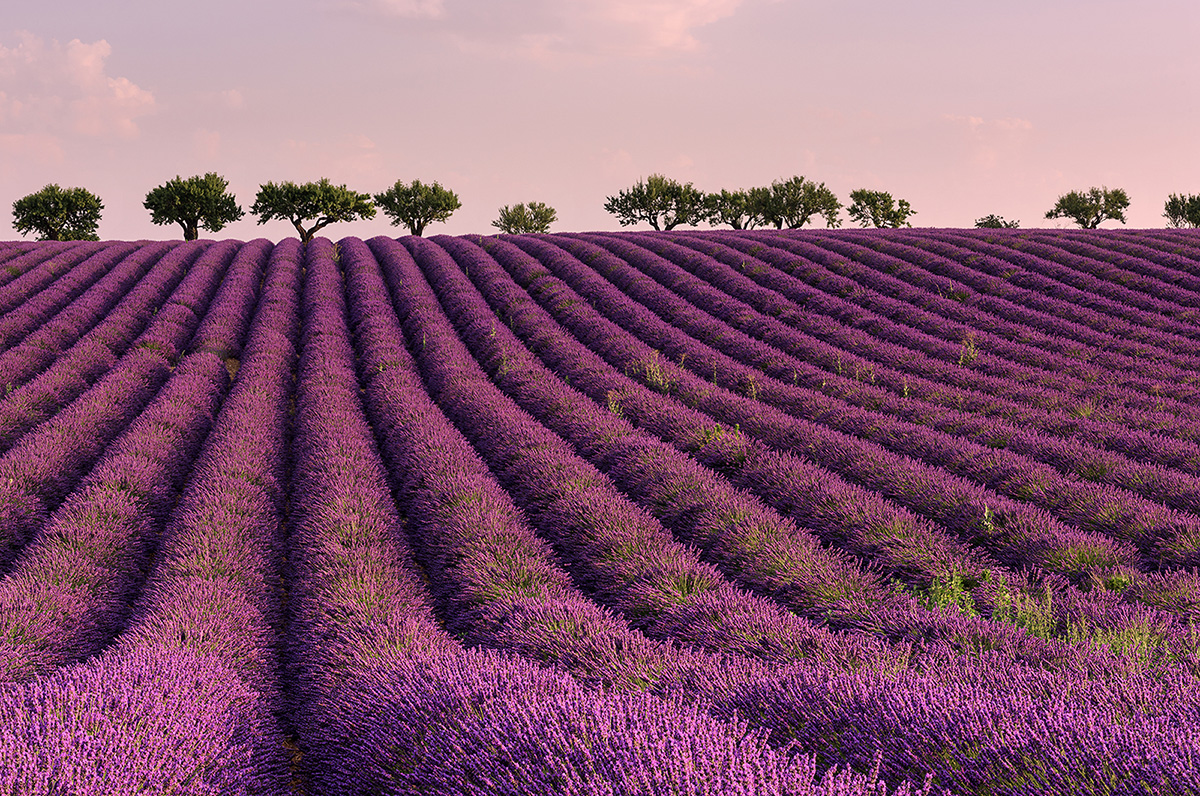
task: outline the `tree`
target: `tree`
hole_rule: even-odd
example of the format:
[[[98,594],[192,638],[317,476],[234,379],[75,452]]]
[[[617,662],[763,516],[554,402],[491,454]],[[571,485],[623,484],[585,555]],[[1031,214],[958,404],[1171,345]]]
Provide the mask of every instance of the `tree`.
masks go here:
[[[770,187],[769,192],[763,196],[765,206],[762,211],[766,222],[780,229],[785,226],[790,229],[798,228],[807,223],[813,215],[823,215],[829,228],[840,226],[839,213],[842,205],[830,189],[823,184],[806,180],[803,176],[795,176],[785,181],[776,180]]]
[[[1007,221],[1002,217],[995,214],[990,214],[976,220],[974,226],[977,228],[1019,228],[1019,221]]]
[[[902,226],[911,227],[908,218],[916,213],[906,200],[900,199],[897,204],[890,193],[863,189],[859,189],[851,192],[850,196],[852,203],[848,210],[850,217],[858,222],[864,227],[872,225],[878,228],[898,228]]]
[[[557,220],[556,211],[552,207],[540,202],[519,203],[511,207],[505,206],[499,209],[499,218],[491,223],[494,227],[498,227],[502,232],[512,234],[535,233],[542,233],[549,232],[550,225]]]
[[[616,197],[607,197],[604,209],[617,217],[622,227],[643,221],[649,222],[654,230],[670,230],[680,224],[695,225],[708,218],[704,193],[693,187],[692,183],[683,184],[659,174],[652,174],[644,182],[640,180],[631,188],[620,191]]]
[[[1124,212],[1130,201],[1124,190],[1092,187],[1086,192],[1073,191],[1060,197],[1053,208],[1044,215],[1048,219],[1065,217],[1073,220],[1085,229],[1096,229],[1103,221],[1111,219],[1126,223]]]
[[[728,224],[734,229],[752,229],[765,223],[763,212],[765,207],[764,194],[769,196],[769,188],[754,188],[747,191],[730,191],[723,189],[718,193],[707,193],[704,199],[705,217],[711,225]]]
[[[398,180],[389,190],[374,195],[374,201],[392,220],[392,224],[404,224],[413,235],[421,236],[425,227],[431,222],[445,222],[461,204],[456,194],[435,182],[430,185],[425,185],[415,179],[409,186]]]
[[[151,190],[146,196],[144,205],[152,214],[152,223],[160,225],[178,223],[183,228],[184,240],[197,240],[199,226],[211,232],[218,232],[226,225],[242,218],[245,214],[233,195],[227,192],[228,182],[213,171],[201,176],[194,176],[184,180],[179,176]]]
[[[66,241],[71,240],[99,240],[96,232],[104,206],[99,197],[80,187],[64,189],[56,184],[49,184],[40,190],[15,201],[13,205],[13,226],[22,235],[37,231],[40,240]]]
[[[259,225],[274,219],[289,220],[296,229],[303,243],[309,242],[316,232],[332,223],[374,218],[376,210],[370,195],[349,190],[345,185],[333,186],[328,179],[298,185],[290,181],[277,184],[269,182],[261,186],[250,212],[259,216]],[[316,223],[306,229],[302,224],[315,219]]]
[[[1163,215],[1168,219],[1168,226],[1178,228],[1186,226],[1195,227],[1200,227],[1200,195],[1181,195],[1171,194],[1165,204],[1165,211]]]

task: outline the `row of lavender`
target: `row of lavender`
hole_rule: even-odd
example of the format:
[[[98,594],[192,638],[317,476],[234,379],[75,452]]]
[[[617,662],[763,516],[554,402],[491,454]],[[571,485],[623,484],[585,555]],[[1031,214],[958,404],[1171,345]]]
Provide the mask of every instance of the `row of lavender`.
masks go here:
[[[639,522],[609,496],[604,495],[604,484],[580,469],[553,439],[538,435],[537,428],[522,422],[519,416],[504,407],[495,395],[487,396],[488,379],[470,376],[471,367],[461,347],[455,354],[456,342],[454,333],[447,333],[446,322],[439,320],[439,311],[426,297],[424,304],[409,294],[419,283],[421,276],[394,246],[389,250],[378,250],[390,274],[400,273],[397,291],[393,296],[396,306],[412,325],[412,340],[419,334],[421,341],[419,359],[427,362],[424,389],[437,397],[450,416],[471,435],[479,450],[497,469],[497,475],[513,489],[527,510],[550,518],[551,522],[539,527],[547,537],[555,541],[559,550],[570,550],[576,547],[579,532],[585,533],[583,541],[597,546],[588,548],[589,558],[600,560],[592,563],[575,561],[569,552],[562,553],[569,564],[579,568],[581,574],[576,578],[586,586],[592,580],[591,591],[602,601],[620,609],[641,626],[652,632],[656,616],[638,602],[633,603],[634,611],[630,613],[624,596],[611,579],[622,572],[646,572],[646,559],[651,555],[661,558],[663,553],[652,553],[648,546],[654,536],[638,531],[638,525],[646,526],[645,520]],[[1037,788],[1045,790],[1087,789],[1089,781],[1098,787],[1096,777],[1104,778],[1112,775],[1113,762],[1093,757],[1084,761],[1067,762],[1074,752],[1068,752],[1052,762],[1048,758],[1042,761],[1048,771],[1056,772],[1057,780],[1030,776],[1013,764],[1012,749],[1003,744],[1000,753],[986,756],[988,764],[963,766],[963,761],[976,758],[974,754],[956,755],[943,748],[946,741],[945,724],[939,725],[944,731],[941,735],[931,729],[929,720],[912,722],[913,717],[909,716],[907,725],[917,728],[904,741],[928,751],[937,749],[941,761],[948,757],[954,761],[952,765],[930,766],[930,758],[923,759],[905,773],[935,768],[945,781],[960,784],[970,789],[985,787],[1011,787],[1019,783],[1036,783]],[[790,717],[794,721],[798,720],[814,735],[805,738],[827,752],[831,734],[835,736],[837,748],[845,750],[846,739],[830,732],[832,727],[845,726],[852,720],[842,712],[840,722],[821,722],[821,712],[807,707]],[[1182,789],[1189,763],[1170,765],[1158,769],[1144,765],[1144,758],[1139,758],[1132,768],[1145,776],[1144,787],[1167,788],[1173,777]],[[663,593],[665,587],[678,586],[686,582],[677,577],[683,563],[672,563],[666,574],[675,576],[675,583],[657,581],[655,570],[628,584],[639,588],[641,594]],[[690,683],[690,688],[705,694],[719,704],[729,706],[730,694],[739,692],[737,688],[717,689],[702,684],[718,681],[714,679]],[[1014,726],[1032,718],[1026,714],[1018,719],[1006,714],[1001,721],[993,713],[985,726],[1002,726],[1006,738],[1011,738]],[[883,742],[888,733],[895,733],[895,727],[889,724],[887,729],[877,726],[864,733],[871,742],[887,747]],[[362,363],[368,373],[391,371],[404,363],[395,360],[380,361],[373,369],[368,363]],[[433,274],[438,253],[435,249],[417,257],[423,268]],[[1061,736],[1071,738],[1071,749],[1075,749],[1080,734],[1078,728],[1063,727]],[[473,502],[477,494],[452,496],[451,507]],[[493,569],[510,571],[514,568],[512,560],[502,560],[499,565],[491,563]],[[798,734],[793,724],[789,730],[776,727],[779,737],[794,737]],[[770,702],[778,706],[792,704],[793,700],[776,694]],[[450,272],[436,272],[432,281],[441,284],[450,276]],[[609,577],[596,584],[596,563],[606,566],[601,574]],[[486,571],[481,575],[477,569],[471,579],[486,584],[488,579]],[[1092,727],[1100,716],[1092,712],[1084,721]],[[567,654],[566,666],[580,669],[579,663]],[[612,517],[626,517],[626,524],[613,527]],[[447,285],[447,295],[462,297],[461,291]],[[595,497],[580,499],[576,497],[581,487]],[[681,603],[685,608],[690,601],[688,594],[680,593]],[[540,658],[555,660],[554,653],[540,652]],[[701,581],[698,588],[690,587],[698,593],[709,591]],[[666,605],[661,608],[675,614],[679,609],[673,605]],[[475,394],[485,393],[483,402],[473,402]],[[888,698],[884,698],[893,714],[897,706]],[[437,450],[444,450],[446,439],[438,439]],[[527,652],[539,653],[529,648],[529,636],[524,636]],[[596,505],[602,510],[588,512],[583,508]],[[902,766],[893,758],[889,758],[889,766]],[[811,697],[814,691],[811,686],[802,692]],[[670,679],[663,678],[661,687],[669,687]],[[491,409],[488,404],[500,403],[498,411]],[[1171,756],[1171,750],[1165,749],[1157,754]],[[877,687],[875,697],[880,699],[883,689]],[[482,412],[482,419],[472,417],[473,412]],[[452,612],[443,621],[454,622]],[[491,643],[496,643],[497,636],[489,634]],[[1013,694],[1009,692],[999,699],[1011,698]],[[525,444],[526,435],[533,439],[530,444]],[[743,662],[735,672],[745,671]],[[356,265],[353,272],[358,273],[362,265]],[[471,265],[466,263],[463,270],[470,271]],[[566,523],[566,535],[559,522]],[[920,688],[929,688],[928,682],[923,682]],[[727,622],[713,623],[719,628]],[[426,528],[420,538],[431,531]],[[381,242],[375,242],[378,247],[386,246]],[[488,643],[489,637],[485,636],[482,643]],[[417,242],[410,241],[413,247],[418,246]],[[656,549],[663,550],[660,542]],[[398,427],[389,423],[390,429]],[[557,644],[550,649],[560,649]],[[1061,708],[1060,702],[1053,710]],[[950,771],[960,772],[951,776]],[[631,559],[626,563],[622,557]],[[864,763],[861,757],[856,762]]]
[[[488,281],[486,253],[466,241],[439,237],[435,246],[413,238],[403,241],[406,251],[391,242],[371,242],[392,283],[394,304],[402,318],[428,392],[475,447],[594,598],[617,609],[649,635],[660,631],[647,607],[627,601],[619,586],[636,589],[636,596],[663,591],[658,568],[648,567],[650,533],[602,490],[603,484],[520,410],[495,392],[498,388],[557,427],[583,458],[594,460],[628,498],[669,516],[676,501],[695,521],[672,529],[678,533],[707,528],[724,513],[731,536],[715,559],[720,565],[739,555],[738,566],[720,568],[735,580],[753,583],[755,552],[774,541],[774,564],[786,566],[789,539],[755,517],[712,482],[701,484],[713,511],[687,501],[687,486],[654,461],[670,455],[646,439],[624,441],[620,429],[580,403],[545,373],[539,374],[505,332],[505,323],[518,329],[523,308],[508,303],[499,317],[465,320],[484,306],[463,280],[469,274]],[[1195,737],[1117,762],[1109,752],[1078,754],[1077,750],[1115,748],[1088,733],[1120,733],[1124,723],[1096,713],[1129,697],[1109,693],[1063,722],[1063,702],[1044,691],[1029,699],[1034,670],[1020,670],[1007,681],[993,672],[1012,669],[1013,647],[982,655],[981,664],[948,655],[941,644],[923,650],[899,678],[887,651],[877,660],[853,633],[839,642],[856,644],[852,671],[830,691],[814,683],[811,652],[789,667],[781,681],[691,686],[722,710],[733,704],[752,712],[777,740],[802,738],[806,745],[835,759],[848,755],[859,765],[865,764],[861,746],[884,748],[884,770],[895,775],[935,771],[939,781],[967,792],[1103,792],[1113,776],[1130,784],[1131,791],[1188,792]],[[1152,719],[1182,728],[1195,704],[1190,694],[1195,657],[1186,665],[1157,674],[1159,687],[1170,681],[1167,712]],[[658,610],[677,614],[711,588],[691,577],[689,590]],[[1075,645],[1070,669],[1105,668],[1095,650]],[[531,292],[558,306],[579,306],[554,295],[544,270]],[[1080,696],[1098,683],[1067,675],[1048,678]],[[688,631],[694,635],[706,619],[720,629],[730,622],[711,612],[694,616]],[[546,345],[570,359],[585,355],[561,336]],[[1041,741],[1047,720],[1055,726],[1052,737],[1071,740],[1056,753]],[[597,578],[596,566],[578,563],[578,541],[607,569]],[[1145,683],[1140,676],[1103,677],[1106,687]],[[841,665],[826,657],[817,670],[826,678]],[[647,572],[640,580],[613,581],[614,574]],[[667,573],[681,586],[680,563],[671,563]],[[1037,736],[1039,749],[1031,758],[1025,745]],[[584,371],[574,371],[569,382],[584,381]],[[842,701],[846,693],[863,695],[861,700]],[[574,496],[585,489],[593,496],[581,501]],[[928,692],[938,693],[933,703],[922,702]],[[994,691],[978,690],[990,678]],[[686,413],[686,407],[675,405],[674,416]],[[621,468],[623,453],[634,466]],[[475,363],[461,340],[477,353]],[[1166,756],[1179,762],[1160,765]]]
[[[204,320],[178,332],[174,357],[157,348],[134,347],[120,362],[154,354],[167,366],[167,380],[145,385],[145,409],[99,453],[86,476],[54,473],[65,500],[35,527],[5,579],[3,727],[0,743],[0,793],[204,792],[280,793],[295,790],[298,776],[315,792],[526,792],[628,793],[686,789],[700,793],[867,793],[869,780],[851,773],[826,772],[817,786],[815,758],[772,748],[734,716],[717,718],[679,697],[585,691],[571,679],[501,655],[467,653],[432,617],[417,568],[405,562],[403,531],[360,405],[337,268],[319,241],[306,254],[301,365],[294,392],[291,362],[297,335],[299,251],[285,243],[273,249],[260,291],[265,247],[244,246],[223,282],[213,271],[193,270],[173,298],[192,296]],[[92,411],[130,397],[110,391],[104,399],[87,390],[62,411],[78,416],[73,427],[49,420],[30,433],[56,432],[54,455],[86,470],[85,454],[70,453],[66,434]],[[26,474],[27,493],[43,487],[52,472],[45,467]],[[293,459],[290,522],[283,522],[289,457]],[[389,728],[378,745],[362,744],[364,730]],[[511,722],[499,725],[479,711],[485,701]],[[605,615],[579,597],[560,607]],[[287,444],[291,400],[295,401],[294,443]],[[617,627],[617,645],[637,637]],[[222,404],[231,369],[238,375]]]
[[[853,435],[808,427],[766,401],[770,371],[706,347],[731,332],[702,333],[704,300],[687,299],[678,328],[698,335],[671,338],[660,303],[639,303],[570,255],[576,243],[557,237],[476,243],[465,239],[315,242],[302,257],[294,245],[231,247],[217,271],[195,267],[178,287],[222,284],[204,318],[167,339],[155,319],[153,345],[127,346],[118,364],[151,354],[166,364],[166,380],[144,384],[143,415],[79,427],[89,415],[125,400],[120,381],[61,399],[66,409],[19,440],[23,451],[53,450],[52,461],[21,470],[29,455],[4,456],[14,470],[13,606],[6,680],[18,682],[0,713],[13,721],[0,760],[18,760],[0,792],[47,792],[64,772],[100,793],[118,772],[95,761],[132,742],[154,752],[121,769],[132,784],[189,792],[285,792],[301,780],[319,792],[838,792],[866,792],[868,779],[835,771],[814,787],[815,772],[836,764],[878,770],[894,785],[933,776],[935,787],[966,793],[1105,792],[1118,780],[1131,792],[1186,792],[1194,780],[1196,639],[1186,625],[1190,583],[1183,572],[1147,576],[1137,550],[1015,505],[983,508],[996,548],[823,467],[816,447],[778,442],[803,431],[853,445]],[[1035,577],[1009,568],[1026,543],[1092,545],[1117,558]],[[932,610],[896,584],[928,596],[949,583],[971,594],[962,611]],[[58,304],[77,313],[121,266],[116,261]],[[972,492],[927,463],[909,472],[968,501]],[[72,767],[16,754],[32,742],[74,754]],[[193,722],[166,719],[193,697],[210,700]],[[70,435],[105,433],[93,454],[69,449]],[[292,349],[301,343],[293,421],[288,421]],[[164,683],[164,694],[145,701],[140,665]],[[570,285],[602,290],[600,317]],[[632,247],[604,273],[647,259]],[[661,356],[673,338],[684,348],[680,367]],[[1125,592],[1080,588],[1123,578]],[[228,692],[204,691],[205,678],[229,680]],[[147,261],[138,288],[166,270]],[[238,374],[216,422],[227,372]],[[259,307],[244,352],[239,349],[256,300]],[[290,449],[291,515],[283,515]],[[591,243],[582,256],[594,262],[608,250]],[[105,700],[132,704],[106,719]]]
[[[1019,293],[1027,303],[1044,304],[1038,291],[1014,290],[1007,280],[1022,280],[1029,258],[1015,251],[995,267],[999,275],[989,278],[979,270],[989,261],[971,250],[960,250],[961,263],[910,254],[911,259],[939,265],[939,275],[928,272],[908,260],[876,253],[875,247],[898,248],[893,242],[877,241],[873,247],[854,246],[839,238],[831,243],[837,251],[813,244],[821,237],[791,238],[771,247],[744,237],[712,236],[736,244],[743,256],[732,262],[740,267],[749,252],[764,261],[744,271],[748,276],[818,314],[837,317],[840,325],[867,330],[872,338],[910,352],[957,365],[930,373],[937,379],[986,393],[1004,392],[1026,404],[1088,416],[1101,416],[1125,424],[1192,438],[1188,424],[1195,410],[1166,394],[1174,385],[1139,377],[1173,355],[1170,348],[1132,347],[1133,358],[1106,359],[1106,348],[1122,346],[1119,338],[1086,330],[1080,325],[989,296],[959,280],[938,278],[945,271],[999,294]],[[1132,379],[1140,390],[1109,384],[1114,379]],[[1070,317],[1071,302],[1054,302],[1060,314]],[[1192,378],[1185,368],[1169,371],[1185,383]],[[928,367],[921,356],[901,369]],[[789,277],[781,288],[775,265]],[[1078,378],[1065,375],[1062,371],[1075,367]],[[1084,360],[1098,360],[1103,367],[1089,366]],[[1175,313],[1186,317],[1186,306],[1179,306]],[[980,310],[979,305],[994,307],[995,311]]]
[[[427,595],[407,540],[421,536],[402,526],[361,404],[339,278],[328,249],[318,243],[309,258],[306,335],[298,388],[296,507],[306,516],[296,523],[297,584],[305,584],[293,627],[298,644],[301,695],[316,715],[301,712],[297,731],[314,792],[477,793],[867,793],[868,783],[861,775],[828,773],[816,787],[814,758],[770,747],[735,717],[721,719],[678,695],[657,696],[642,690],[587,691],[572,678],[496,652],[466,651],[444,627],[462,634],[524,638],[526,655],[541,660],[560,654],[602,671],[608,662],[592,660],[591,649],[611,648],[649,665],[685,667],[694,656],[669,646],[655,648],[580,599],[518,517],[421,389],[396,402],[379,392],[414,387],[415,370],[393,320],[382,285],[360,243],[343,241],[345,261],[356,263],[353,290],[364,308],[351,316],[361,345],[378,358],[371,390],[394,432],[384,437],[393,479],[413,479],[404,517],[431,534],[476,533],[474,521],[511,539],[512,547],[474,543],[453,575],[438,583],[438,595]],[[419,456],[445,472],[445,478],[403,468]],[[443,546],[435,536],[421,540],[422,559]],[[445,619],[434,606],[463,606],[461,616]],[[556,628],[566,650],[544,635]],[[473,502],[500,509],[480,515]],[[526,605],[521,591],[540,600]]]
[[[755,380],[755,370],[721,361],[711,364],[713,380],[826,424],[875,435],[885,444],[1018,497],[1057,511],[1064,519],[1115,535],[1140,534],[1142,551],[1160,564],[1192,564],[1195,548],[1193,519],[1183,514],[1172,514],[1123,491],[1098,490],[1087,484],[1067,484],[1049,468],[1028,468],[1028,460],[1045,462],[1072,476],[1112,484],[1189,513],[1195,510],[1195,483],[1186,465],[1169,469],[1137,461],[1135,454],[1114,455],[1094,446],[1025,433],[1013,424],[983,422],[960,411],[948,411],[923,400],[909,400],[920,386],[905,381],[903,393],[821,371],[789,352],[808,353],[821,346],[788,328],[789,317],[777,301],[769,317],[723,294],[660,262],[646,265],[645,251],[625,258],[672,284],[675,289],[749,334],[739,334],[661,287],[618,272],[617,268],[638,274],[623,263],[606,269],[606,275],[640,295],[648,306],[683,329],[705,332],[723,351],[777,378]],[[671,335],[638,320],[654,339],[695,364],[695,343],[676,332]],[[1159,437],[1121,440],[1119,430],[1110,429],[1108,436],[1114,448],[1123,440],[1131,453],[1143,444],[1151,457],[1158,442],[1170,448],[1170,440]],[[716,272],[721,288],[746,296],[748,291],[735,275]],[[982,445],[958,442],[947,452],[948,435],[979,441]],[[947,432],[933,435],[917,426],[931,426]],[[702,267],[696,254],[687,263],[692,270]],[[692,370],[707,373],[709,365],[694,365]],[[758,290],[758,298],[772,299],[767,290]],[[795,390],[802,380],[813,388]],[[1022,420],[1036,419],[1036,413],[1027,412]],[[1008,449],[1004,452],[984,451],[984,447]],[[602,287],[588,294],[595,301]],[[862,362],[855,362],[855,370],[863,373]],[[870,381],[877,375],[871,362]],[[846,407],[847,402],[870,411]],[[658,249],[671,245],[659,240]]]
[[[1083,534],[1037,512],[917,462],[817,424],[802,424],[793,416],[764,410],[760,400],[718,389],[696,374],[727,365],[694,339],[681,334],[630,301],[576,260],[577,281],[591,277],[593,290],[586,297],[614,318],[624,312],[623,320],[665,348],[671,331],[679,346],[672,351],[688,368],[655,358],[658,352],[605,319],[578,296],[549,276],[546,268],[570,269],[568,259],[538,248],[539,259],[515,257],[496,244],[491,250],[535,292],[541,305],[554,308],[563,324],[602,353],[613,367],[590,378],[581,345],[565,338],[549,340],[554,324],[533,320],[524,326],[527,335],[542,335],[536,349],[577,386],[695,455],[712,435],[702,431],[714,422],[695,412],[690,432],[681,426],[687,409],[645,387],[657,386],[758,438],[786,460],[786,477],[776,461],[774,477],[763,475],[763,466],[741,449],[708,462],[834,541],[851,545],[856,551],[913,577],[966,580],[994,594],[996,577],[1004,569],[978,556],[980,542],[998,544],[1000,554],[1020,565],[1036,564],[1071,575],[1091,575],[1101,582],[1117,580],[1131,595],[1168,607],[1192,581],[1185,573],[1154,577],[1141,576],[1134,551],[1117,548],[1111,539],[1098,533]],[[820,465],[875,489],[943,523],[940,530],[881,503],[864,516],[863,501]],[[1078,562],[1059,551],[1076,551],[1090,542],[1102,571],[1079,572]],[[497,309],[506,319],[518,317],[508,299],[497,298]],[[745,385],[755,374],[743,367],[727,383]],[[643,380],[641,389],[632,389],[616,368]],[[756,398],[772,387],[760,371]],[[802,451],[816,460],[807,466],[789,453]],[[482,275],[480,264],[471,261],[463,269]],[[946,527],[956,530],[960,540],[947,539]],[[882,424],[885,420],[876,415],[860,422]],[[782,391],[796,392],[792,385],[779,385]],[[1183,593],[1185,609],[1194,603]],[[642,280],[642,286],[657,287],[657,283]],[[1116,575],[1113,563],[1125,565]]]

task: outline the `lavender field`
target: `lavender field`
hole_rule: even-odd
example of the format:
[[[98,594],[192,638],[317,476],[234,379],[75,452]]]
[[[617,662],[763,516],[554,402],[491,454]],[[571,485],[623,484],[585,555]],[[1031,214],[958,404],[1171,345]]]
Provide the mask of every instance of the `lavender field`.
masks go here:
[[[0,243],[0,795],[59,794],[810,794],[814,795],[1200,794],[1200,236],[1195,231],[923,230],[612,233],[264,241]]]

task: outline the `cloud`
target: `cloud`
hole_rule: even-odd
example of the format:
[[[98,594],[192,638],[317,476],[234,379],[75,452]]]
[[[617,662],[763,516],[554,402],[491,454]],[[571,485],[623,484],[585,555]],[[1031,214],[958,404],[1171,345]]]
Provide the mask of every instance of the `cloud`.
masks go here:
[[[444,0],[351,0],[344,5],[353,8],[387,17],[414,19],[439,19],[445,14]]]
[[[951,114],[943,114],[943,118],[958,125],[963,126],[973,131],[997,130],[1010,132],[1015,131],[1025,131],[1033,129],[1033,124],[1029,120],[1018,118],[1008,117],[990,120],[986,120],[981,117],[970,115],[966,116]]]
[[[993,123],[998,129],[1008,131],[1027,131],[1033,129],[1033,124],[1028,120],[1017,118],[1002,118],[994,121]]]
[[[958,129],[972,161],[976,165],[989,170],[1014,157],[1024,145],[1034,127],[1033,123],[1026,119],[1011,117],[991,119],[970,115],[943,114],[942,118]]]
[[[64,45],[55,40],[46,40],[27,32],[20,32],[15,47],[0,46],[0,80],[6,88],[0,96],[0,132],[9,135],[35,135],[134,138],[140,133],[135,120],[156,110],[154,95],[125,78],[107,75],[105,62],[111,53],[111,46],[104,40],[88,44],[76,39]]]
[[[624,175],[633,171],[634,163],[633,157],[627,149],[622,148],[614,149],[607,147],[602,147],[598,154],[594,156],[594,160],[598,161],[607,175]]]
[[[693,168],[695,164],[695,160],[685,153],[681,153],[671,160],[671,165],[674,169],[685,170],[689,170]]]
[[[574,4],[590,29],[607,27],[625,33],[625,41],[647,51],[667,52],[674,51],[692,51],[699,48],[699,43],[692,35],[691,31],[733,15],[745,0],[577,0]]]
[[[348,5],[380,17],[438,20],[437,27],[467,51],[519,56],[535,60],[583,60],[610,57],[655,57],[697,51],[701,46],[694,33],[697,29],[729,17],[748,2],[775,2],[779,0],[488,0],[487,4],[474,0],[346,0]]]
[[[208,129],[198,129],[193,134],[194,151],[200,157],[209,161],[216,160],[220,154],[221,136],[220,132]]]
[[[383,154],[372,139],[362,134],[344,134],[332,140],[315,142],[288,138],[275,148],[276,166],[289,175],[286,179],[300,182],[328,178],[336,184],[347,182],[353,190],[365,190],[361,185],[373,186],[388,181],[390,172]]]
[[[52,136],[36,134],[0,134],[0,156],[11,157],[25,163],[32,161],[40,165],[59,164],[64,161],[64,153],[58,140]]]

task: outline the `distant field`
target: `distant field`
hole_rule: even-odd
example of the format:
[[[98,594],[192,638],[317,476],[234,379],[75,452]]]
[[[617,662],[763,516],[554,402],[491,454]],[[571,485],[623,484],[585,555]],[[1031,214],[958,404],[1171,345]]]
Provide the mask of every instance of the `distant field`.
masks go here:
[[[917,230],[600,233],[283,241],[0,243],[0,794],[917,794],[1200,794],[1200,233],[1194,230]]]

